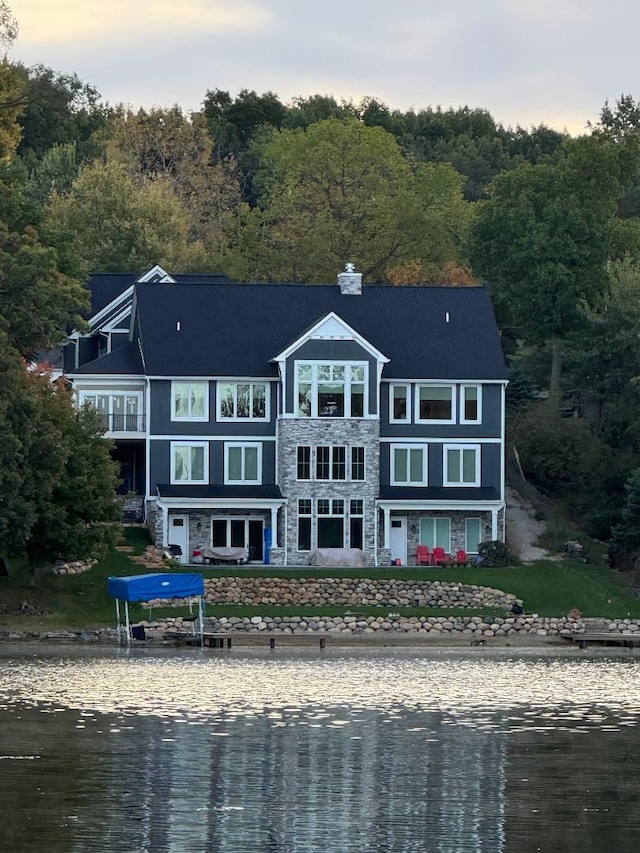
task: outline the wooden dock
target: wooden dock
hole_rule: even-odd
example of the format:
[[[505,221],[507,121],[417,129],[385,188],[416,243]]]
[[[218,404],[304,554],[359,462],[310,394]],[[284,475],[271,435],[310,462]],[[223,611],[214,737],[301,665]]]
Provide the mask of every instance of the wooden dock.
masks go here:
[[[288,634],[277,632],[252,632],[230,631],[228,632],[205,632],[202,636],[203,647],[219,649],[231,649],[234,640],[247,644],[256,645],[264,643],[268,644],[271,649],[275,649],[277,645],[316,645],[322,650],[326,649],[327,634],[310,633],[302,634]],[[201,636],[197,634],[169,631],[164,634],[164,639],[171,641],[180,646],[200,646]]]
[[[640,647],[640,634],[636,633],[594,632],[587,632],[568,635],[560,635],[566,640],[577,644],[581,649],[585,649],[588,645],[611,646],[625,647],[631,649]]]

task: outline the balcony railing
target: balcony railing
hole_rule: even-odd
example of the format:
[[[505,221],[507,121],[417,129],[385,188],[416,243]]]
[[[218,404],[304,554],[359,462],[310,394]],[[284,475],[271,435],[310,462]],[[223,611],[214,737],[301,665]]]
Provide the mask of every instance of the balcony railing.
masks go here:
[[[99,413],[102,426],[108,433],[120,433],[124,432],[133,433],[142,433],[146,431],[145,415],[141,414],[115,414]]]

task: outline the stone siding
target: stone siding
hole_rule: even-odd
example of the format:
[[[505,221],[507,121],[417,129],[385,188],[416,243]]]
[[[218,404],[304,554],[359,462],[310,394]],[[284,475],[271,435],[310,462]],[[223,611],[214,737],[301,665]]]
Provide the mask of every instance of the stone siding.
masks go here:
[[[317,522],[316,499],[343,499],[345,503],[345,547],[350,547],[349,536],[349,499],[359,499],[363,501],[364,514],[363,525],[363,548],[368,565],[375,565],[374,534],[376,519],[376,501],[379,489],[379,421],[366,419],[300,419],[279,419],[278,426],[277,481],[282,492],[288,499],[286,538],[281,542],[287,549],[287,563],[295,565],[307,565],[309,553],[297,550],[298,528],[298,499],[309,499],[313,501],[312,529],[312,550],[317,545]],[[315,455],[317,446],[344,446],[348,448],[356,446],[365,448],[365,481],[352,481],[349,461],[350,451],[347,451],[347,480],[315,480]],[[297,446],[311,446],[311,480],[297,480]]]

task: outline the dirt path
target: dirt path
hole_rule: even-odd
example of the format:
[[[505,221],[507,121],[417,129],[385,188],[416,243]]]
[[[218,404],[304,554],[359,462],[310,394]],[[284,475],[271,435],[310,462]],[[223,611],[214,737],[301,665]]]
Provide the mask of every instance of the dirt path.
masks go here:
[[[545,523],[535,519],[532,507],[515,491],[511,487],[506,487],[506,500],[507,504],[506,519],[506,535],[507,543],[512,551],[522,562],[527,563],[544,559],[556,559],[547,551],[535,545],[545,530]]]

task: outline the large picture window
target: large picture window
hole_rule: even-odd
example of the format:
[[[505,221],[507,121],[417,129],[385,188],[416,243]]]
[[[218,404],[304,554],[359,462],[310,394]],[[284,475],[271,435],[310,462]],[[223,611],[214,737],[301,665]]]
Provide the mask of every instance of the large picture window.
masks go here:
[[[178,420],[189,421],[208,421],[208,383],[203,381],[185,382],[174,381],[171,385],[172,401],[172,413],[170,418],[174,421]]]
[[[391,450],[391,485],[426,486],[428,482],[427,461],[427,447],[423,445],[392,445]]]
[[[298,417],[312,417],[359,418],[364,417],[366,401],[366,386],[368,367],[367,363],[296,363],[296,412]]]
[[[451,519],[444,517],[433,517],[420,519],[420,544],[429,546],[432,550],[435,547],[442,547],[448,554],[451,549]]]
[[[171,442],[171,483],[208,483],[208,443],[204,442],[195,443],[187,442]]]
[[[225,443],[225,484],[240,484],[245,483],[260,484],[262,480],[262,444],[234,443]]]
[[[453,386],[418,386],[416,398],[416,421],[426,422],[453,423],[455,419],[455,390]]]
[[[217,388],[218,394],[218,420],[225,420],[230,419],[237,420],[264,420],[268,419],[267,388],[267,383],[242,383],[218,382]]]
[[[444,445],[444,486],[479,486],[481,477],[480,462],[480,445],[454,445]]]

